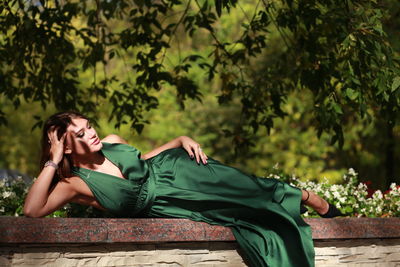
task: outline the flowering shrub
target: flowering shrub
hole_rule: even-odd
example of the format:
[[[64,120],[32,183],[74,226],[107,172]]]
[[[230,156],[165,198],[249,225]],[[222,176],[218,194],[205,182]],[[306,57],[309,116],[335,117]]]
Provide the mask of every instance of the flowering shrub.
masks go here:
[[[7,178],[0,179],[0,216],[23,216],[23,211],[24,201],[28,190],[28,186],[25,183],[21,177],[11,180]],[[51,214],[50,217],[66,217],[67,213],[67,207],[65,207]]]
[[[11,180],[7,178],[3,179],[0,179],[0,216],[23,216],[23,210],[24,202],[26,195],[28,191],[28,187],[25,183],[22,178],[19,178]],[[54,212],[46,217],[110,217],[113,216],[109,213],[97,210],[92,207],[88,207],[80,205],[73,203],[66,205],[62,208]]]
[[[368,183],[359,183],[357,174],[353,169],[349,169],[348,173],[343,176],[344,180],[343,184],[330,184],[326,182],[301,181],[295,177],[284,174],[275,168],[270,171],[268,178],[274,178],[285,181],[294,186],[304,189],[313,191],[337,207],[344,214],[349,216],[364,217],[400,217],[400,185],[392,184],[388,190],[384,192],[377,190],[372,190],[368,187]],[[13,216],[18,216],[23,215],[23,206],[25,197],[27,193],[27,187],[21,178],[14,180],[0,179],[0,215]],[[67,205],[49,216],[53,217],[109,217],[113,215],[105,213],[89,207],[84,207],[76,204]],[[310,217],[318,216],[315,212],[310,209],[303,216]]]
[[[6,178],[7,179],[0,179],[0,215],[15,216],[23,215],[23,204],[27,191],[26,186],[22,178],[19,178],[15,180],[10,181]]]
[[[303,189],[312,191],[319,195],[329,202],[333,204],[344,214],[349,216],[364,217],[400,217],[400,187],[393,183],[387,191],[383,192],[379,190],[374,191],[369,188],[366,183],[359,183],[358,180],[357,174],[353,169],[349,169],[348,173],[343,178],[343,184],[330,184],[326,181],[317,183],[312,181],[301,181],[295,177],[291,177],[282,173],[275,169],[274,173],[270,174],[267,178],[274,178],[284,180],[292,185]],[[316,212],[310,209],[303,215],[306,217],[311,217],[318,216]]]

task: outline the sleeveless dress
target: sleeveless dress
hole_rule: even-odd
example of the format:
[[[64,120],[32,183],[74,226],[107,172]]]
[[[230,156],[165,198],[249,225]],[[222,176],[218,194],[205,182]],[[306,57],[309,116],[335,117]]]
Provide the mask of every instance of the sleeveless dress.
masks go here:
[[[260,178],[245,174],[239,170],[222,164],[210,158],[207,165],[199,164],[190,158],[184,148],[178,148],[166,150],[154,157],[147,160],[140,159],[140,152],[134,147],[123,144],[103,143],[102,154],[120,169],[125,179],[83,168],[73,167],[71,171],[85,181],[99,203],[109,211],[120,217],[166,217],[183,218],[230,227],[239,245],[243,251],[248,264],[255,267],[272,266],[314,266],[314,251],[310,226],[301,218],[299,210],[301,195],[300,190],[278,180],[267,178]]]

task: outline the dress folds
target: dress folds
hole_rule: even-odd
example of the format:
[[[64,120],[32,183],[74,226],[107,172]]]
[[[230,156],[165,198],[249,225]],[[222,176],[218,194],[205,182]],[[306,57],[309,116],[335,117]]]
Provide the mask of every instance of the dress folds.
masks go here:
[[[246,174],[239,170],[222,164],[210,158],[207,165],[199,164],[190,158],[184,149],[178,148],[166,150],[154,157],[147,160],[140,159],[140,152],[135,148],[128,145],[103,143],[102,154],[120,169],[125,179],[83,168],[72,167],[73,173],[81,177],[87,184],[96,198],[103,207],[119,216],[128,217],[165,217],[184,218],[216,225],[226,226],[231,228],[239,245],[243,251],[246,262],[252,267],[275,266],[314,266],[314,251],[310,228],[301,217],[299,209],[301,197],[301,190],[275,179],[261,178]]]

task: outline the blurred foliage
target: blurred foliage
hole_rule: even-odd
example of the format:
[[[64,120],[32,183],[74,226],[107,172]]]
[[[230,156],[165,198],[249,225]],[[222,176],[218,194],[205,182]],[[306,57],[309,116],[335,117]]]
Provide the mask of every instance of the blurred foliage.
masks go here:
[[[0,115],[1,128],[0,167],[15,168],[34,176],[37,172],[39,131],[30,128],[40,125],[47,116],[57,110],[76,109],[87,114],[97,122],[100,136],[116,132],[145,152],[180,135],[188,135],[201,143],[209,155],[229,164],[261,176],[267,175],[268,168],[277,164],[287,173],[293,173],[305,180],[326,177],[332,182],[339,181],[349,167],[355,168],[362,178],[374,181],[375,186],[383,188],[400,177],[400,172],[394,160],[400,156],[398,119],[399,69],[398,58],[400,46],[397,33],[399,26],[399,4],[393,0],[379,1],[239,1],[94,1],[28,1],[6,0],[0,3]]]
[[[85,112],[96,114],[99,99],[107,99],[112,105],[111,118],[115,118],[116,126],[128,123],[140,133],[145,125],[144,112],[157,107],[159,101],[152,93],[166,85],[174,86],[179,104],[184,106],[187,98],[202,100],[198,84],[191,77],[191,72],[196,65],[209,80],[219,79],[219,103],[230,103],[235,96],[239,97],[241,112],[239,127],[225,130],[238,148],[252,146],[252,135],[263,125],[269,132],[274,125],[275,119],[286,115],[282,108],[291,92],[298,90],[310,90],[313,96],[313,122],[320,136],[324,131],[332,135],[332,143],[338,142],[343,146],[343,127],[350,112],[362,117],[383,116],[392,127],[397,123],[395,116],[400,105],[398,98],[400,84],[399,65],[382,27],[384,10],[378,2],[361,0],[345,1],[261,1],[244,2],[215,0],[173,1],[116,1],[79,1],[37,0],[26,2],[15,0],[6,0],[1,3],[0,31],[4,34],[0,43],[0,59],[4,64],[0,70],[0,93],[10,99],[17,108],[23,97],[27,102],[38,101],[44,107],[49,103],[54,103],[57,109],[78,109]],[[202,40],[201,47],[209,52],[206,57],[198,50],[191,47],[188,54],[180,57],[176,62],[169,61],[169,55],[180,49],[179,43],[174,40],[179,30],[194,40]],[[123,78],[107,71],[107,67],[113,59],[123,61],[128,55],[130,59],[126,63],[133,73]],[[236,27],[233,35],[220,30],[225,17],[235,14],[233,10],[242,12],[240,27]],[[279,51],[269,49],[269,33],[273,30],[279,33],[281,44]],[[92,68],[93,82],[80,87],[80,75]],[[5,113],[0,109],[0,122],[6,122]],[[244,9],[246,3],[252,3],[253,9]],[[103,75],[98,74],[98,67],[103,69]],[[375,110],[371,115],[369,107]]]

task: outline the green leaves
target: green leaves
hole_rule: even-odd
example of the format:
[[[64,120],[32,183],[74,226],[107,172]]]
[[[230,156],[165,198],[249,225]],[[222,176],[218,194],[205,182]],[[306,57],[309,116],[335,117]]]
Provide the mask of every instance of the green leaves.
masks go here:
[[[359,92],[350,88],[347,88],[345,91],[346,96],[351,100],[353,101],[356,100],[359,96]]]
[[[394,78],[393,81],[391,88],[391,92],[393,92],[397,90],[400,86],[400,77],[398,76]]]
[[[235,7],[236,3],[237,5],[237,0],[215,0],[215,8],[219,18],[222,14],[222,9],[225,8],[227,9],[228,13],[229,13],[231,7]]]
[[[0,40],[0,95],[9,99],[17,108],[21,95],[26,101],[39,102],[44,106],[54,102],[58,109],[78,109],[95,114],[97,103],[108,100],[114,105],[111,117],[117,119],[117,126],[128,122],[139,132],[146,122],[142,114],[158,106],[153,94],[167,85],[175,88],[178,103],[183,107],[187,99],[202,100],[201,88],[207,85],[219,88],[219,102],[226,105],[237,98],[242,114],[236,136],[250,137],[262,127],[272,130],[274,120],[286,116],[282,106],[291,92],[306,90],[313,93],[315,125],[321,135],[324,131],[333,136],[333,141],[343,142],[342,126],[349,115],[364,116],[369,112],[397,118],[400,103],[398,91],[400,85],[399,62],[388,40],[382,23],[386,15],[383,8],[373,1],[356,0],[346,1],[298,1],[284,0],[268,2],[255,0],[251,5],[233,0],[151,1],[147,0],[121,1],[116,0],[104,1],[63,2],[48,0],[42,13],[29,3],[7,0],[0,4],[0,32],[4,33]],[[208,80],[206,84],[194,80],[194,72],[201,72]],[[237,28],[227,29],[226,19],[239,20]],[[124,65],[124,74],[111,72],[116,65]],[[4,123],[5,118],[0,107],[0,123]],[[241,14],[238,18],[230,18],[234,15]]]

